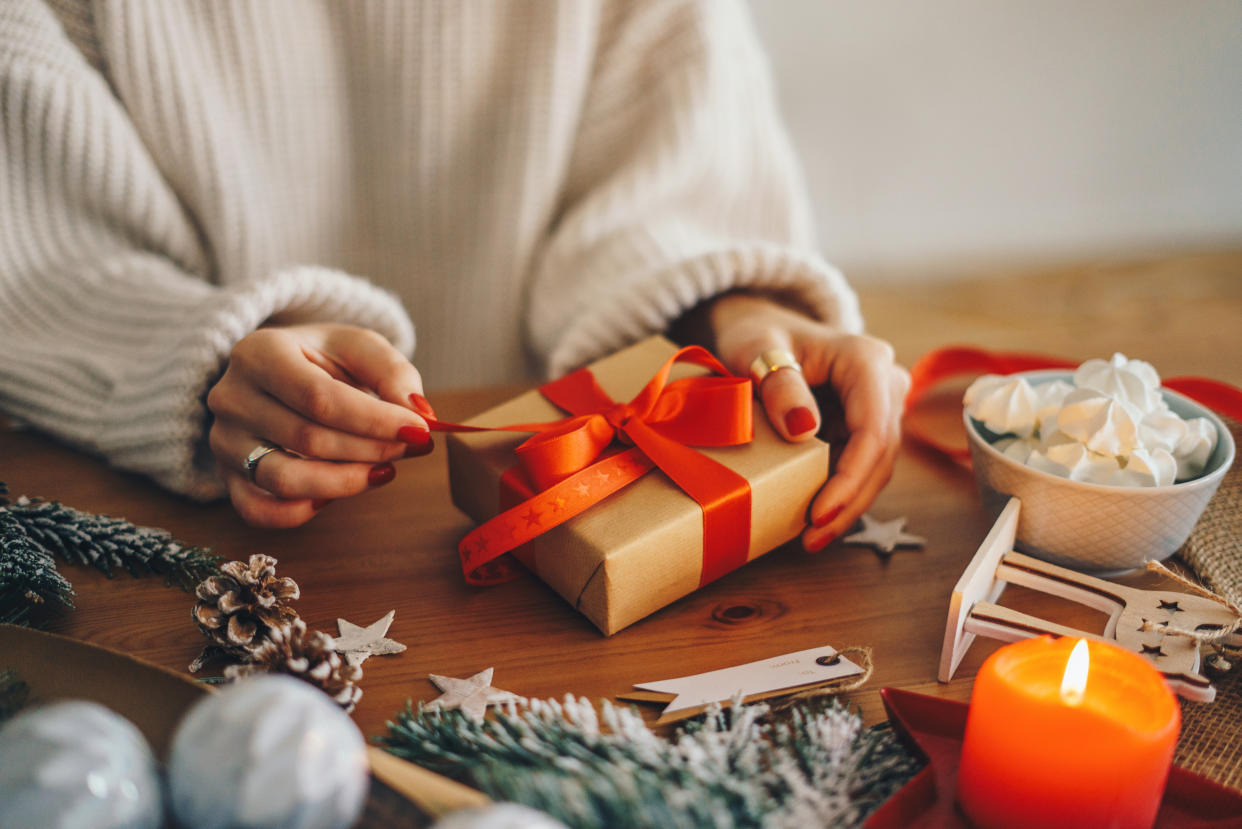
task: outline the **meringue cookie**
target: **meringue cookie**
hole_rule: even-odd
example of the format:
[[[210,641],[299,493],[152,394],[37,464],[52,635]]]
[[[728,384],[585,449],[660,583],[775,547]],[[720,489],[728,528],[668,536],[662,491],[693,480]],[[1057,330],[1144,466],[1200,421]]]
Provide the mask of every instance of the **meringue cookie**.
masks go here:
[[[1035,449],[1024,463],[1028,466],[1039,471],[1058,476],[1068,478],[1069,470],[1065,467],[1052,461],[1041,451]]]
[[[1075,389],[1072,385],[1060,379],[1037,385],[1033,387],[1036,397],[1036,428],[1041,434],[1047,431],[1046,425],[1051,419],[1053,427],[1051,431],[1056,431],[1055,418],[1057,413],[1063,405],[1065,397]]]
[[[1214,424],[1206,418],[1198,417],[1186,421],[1186,434],[1174,448],[1172,453],[1177,465],[1176,480],[1182,480],[1196,477],[1201,473],[1215,449],[1218,438],[1217,430]]]
[[[1137,359],[1128,359],[1122,354],[1116,351],[1110,361],[1118,367],[1123,368],[1137,375],[1150,388],[1155,389],[1161,387],[1161,380],[1159,374],[1151,363]]]
[[[1136,486],[1167,486],[1174,482],[1178,465],[1172,454],[1166,450],[1158,448],[1151,450],[1136,448],[1130,455],[1119,477],[1123,485]]]
[[[1069,469],[1069,480],[1091,483],[1107,483],[1115,478],[1122,467],[1112,455],[1104,455],[1091,451],[1081,444],[1063,444],[1049,447],[1047,453],[1048,459]]]
[[[1159,406],[1161,399],[1158,389],[1160,384],[1158,375],[1150,364],[1136,360],[1128,360],[1119,352],[1109,361],[1094,359],[1082,363],[1075,371],[1073,377],[1074,385],[1080,389],[1091,389],[1117,398],[1145,414]]]
[[[1059,429],[1059,411],[1044,419],[1036,436],[1032,438],[1037,448],[1045,452],[1051,447],[1063,444],[1079,442]]]
[[[1036,425],[1036,399],[1034,391],[1025,378],[1003,377],[995,375],[984,375],[972,383],[965,393],[964,402],[970,416],[981,422],[989,430],[997,434],[1012,434],[1022,437],[1029,437],[1034,433]]]
[[[1063,406],[1057,416],[1057,428],[1092,451],[1113,456],[1127,455],[1137,446],[1137,422],[1140,418],[1136,412],[1116,398],[1092,389],[1077,389],[1066,396]]]
[[[1005,456],[1021,464],[1026,464],[1032,452],[1040,448],[1039,443],[1033,438],[1026,438],[1008,437],[997,441],[993,446]]]
[[[1085,360],[1072,374],[1073,384],[1055,378],[1031,387],[1024,376],[984,375],[968,388],[964,401],[969,414],[998,437],[993,447],[1010,459],[1072,480],[1119,486],[1163,486],[1200,476],[1216,447],[1219,431],[1207,417],[1185,420],[1171,408],[1161,391],[1160,378],[1152,364],[1116,353],[1110,359]]]
[[[1026,464],[1034,468],[1076,481],[1099,484],[1113,483],[1121,469],[1117,459],[1109,455],[1093,452],[1081,443],[1068,443],[1052,447],[1045,452],[1033,451]]]
[[[1186,421],[1173,412],[1156,410],[1145,415],[1139,423],[1138,434],[1140,447],[1150,450],[1161,449],[1171,453],[1187,437],[1188,429]]]

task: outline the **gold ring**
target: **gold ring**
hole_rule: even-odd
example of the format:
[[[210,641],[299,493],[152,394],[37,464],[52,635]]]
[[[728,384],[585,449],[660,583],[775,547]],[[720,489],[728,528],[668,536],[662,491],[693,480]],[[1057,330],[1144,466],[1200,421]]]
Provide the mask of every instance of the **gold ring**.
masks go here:
[[[275,451],[281,451],[281,447],[275,444],[266,441],[262,441],[246,456],[242,463],[242,469],[247,479],[253,484],[257,484],[255,478],[257,466],[260,460],[268,454]]]
[[[767,376],[781,369],[792,369],[802,374],[802,367],[790,351],[778,348],[764,351],[759,354],[750,365],[749,373],[754,383],[756,390]]]

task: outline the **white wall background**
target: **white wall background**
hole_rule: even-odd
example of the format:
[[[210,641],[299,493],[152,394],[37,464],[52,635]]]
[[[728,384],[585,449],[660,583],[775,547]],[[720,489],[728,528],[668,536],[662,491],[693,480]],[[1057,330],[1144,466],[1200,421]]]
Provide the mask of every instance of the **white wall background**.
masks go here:
[[[751,0],[755,20],[773,62],[783,111],[800,152],[817,208],[821,246],[836,263],[873,275],[947,272],[978,265],[1042,263],[1098,256],[1139,256],[1173,250],[1242,245],[1242,0]]]

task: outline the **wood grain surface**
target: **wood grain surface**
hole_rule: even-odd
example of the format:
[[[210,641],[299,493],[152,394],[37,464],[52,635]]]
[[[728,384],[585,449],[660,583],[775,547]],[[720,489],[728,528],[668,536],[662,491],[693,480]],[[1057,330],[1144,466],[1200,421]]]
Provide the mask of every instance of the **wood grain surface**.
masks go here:
[[[436,697],[428,672],[463,677],[494,665],[496,686],[525,696],[609,698],[638,683],[705,671],[820,645],[873,647],[876,672],[869,686],[849,695],[870,723],[884,718],[878,690],[886,685],[966,701],[974,672],[995,644],[980,640],[966,657],[953,682],[943,686],[935,680],[950,590],[989,527],[969,472],[917,446],[905,446],[893,479],[872,510],[878,517],[909,516],[908,530],[928,538],[925,551],[900,551],[888,558],[837,542],[815,557],[788,545],[607,639],[543,584],[528,576],[501,587],[473,589],[462,581],[454,546],[471,525],[449,503],[444,452],[401,462],[394,483],[363,496],[330,505],[305,528],[271,532],[245,526],[226,503],[195,505],[35,432],[0,431],[0,476],[15,494],[38,496],[168,529],[185,542],[210,547],[231,560],[262,551],[279,559],[278,573],[295,578],[303,593],[295,606],[310,626],[334,633],[337,616],[365,625],[396,608],[390,636],[409,646],[403,655],[371,658],[364,666],[363,696],[354,716],[365,734],[375,735],[406,701]],[[905,363],[932,347],[953,343],[1031,350],[1083,359],[1119,351],[1151,361],[1164,375],[1199,373],[1241,385],[1242,253],[1190,256],[1145,263],[1091,265],[1055,271],[862,289],[863,308],[874,334],[891,340]],[[183,673],[204,642],[190,619],[192,597],[155,579],[105,578],[93,571],[65,566],[78,593],[76,610],[51,617],[48,630],[106,645]],[[1093,629],[1103,626],[1103,615],[1042,594],[1011,588],[1003,603],[1066,624]],[[462,419],[512,395],[517,388],[430,392],[438,412],[447,419]],[[948,424],[958,416],[958,397],[952,390],[938,397]]]

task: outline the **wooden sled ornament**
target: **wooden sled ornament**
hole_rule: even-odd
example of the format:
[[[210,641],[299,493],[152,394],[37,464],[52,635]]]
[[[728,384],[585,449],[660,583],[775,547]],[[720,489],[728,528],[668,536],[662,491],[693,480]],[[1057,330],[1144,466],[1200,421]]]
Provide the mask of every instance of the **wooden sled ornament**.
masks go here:
[[[1144,656],[1162,673],[1174,691],[1188,700],[1211,703],[1217,690],[1200,672],[1200,643],[1194,637],[1161,632],[1164,627],[1208,633],[1235,628],[1239,619],[1225,606],[1208,598],[1169,590],[1142,590],[1123,586],[1014,552],[1020,500],[1011,498],[954,588],[951,598],[938,676],[939,682],[949,682],[976,635],[1011,642],[1039,635],[1070,636],[1112,642]],[[1110,614],[1103,632],[1096,635],[1051,622],[995,604],[1008,582],[1058,596]],[[1242,634],[1236,631],[1222,643],[1242,646]]]

